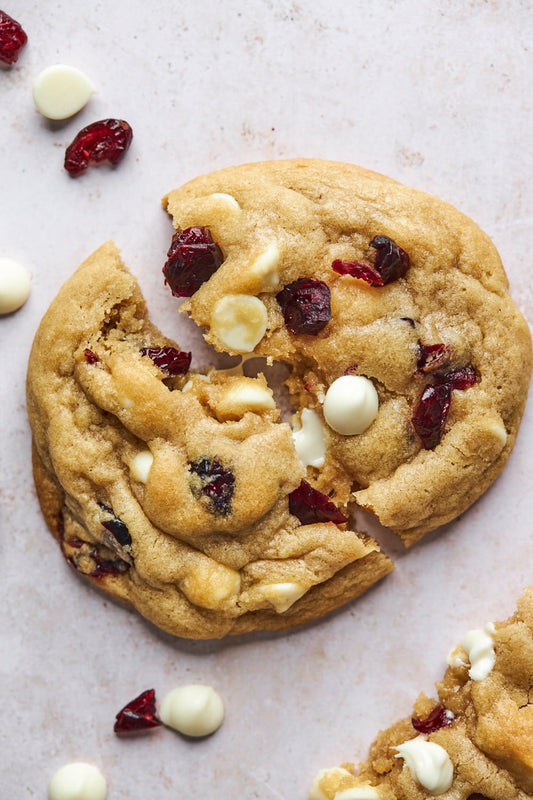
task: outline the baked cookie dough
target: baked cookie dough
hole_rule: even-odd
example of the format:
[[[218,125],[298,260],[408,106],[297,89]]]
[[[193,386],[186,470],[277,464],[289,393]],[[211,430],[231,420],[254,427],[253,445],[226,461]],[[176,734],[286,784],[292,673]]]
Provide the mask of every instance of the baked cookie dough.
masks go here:
[[[483,797],[487,800],[526,800],[533,795],[533,587],[529,587],[518,603],[517,612],[505,622],[470,631],[448,657],[449,666],[441,683],[437,684],[438,700],[432,700],[423,695],[418,698],[412,716],[396,723],[380,733],[371,747],[368,760],[361,764],[356,774],[352,764],[320,771],[313,782],[309,800],[420,800],[437,796],[450,800],[464,800]]]
[[[446,203],[375,173],[347,164],[302,159],[251,164],[226,169],[195,179],[163,198],[176,230],[164,274],[174,294],[188,298],[181,306],[205,331],[205,338],[219,350],[235,354],[248,352],[289,363],[292,371],[288,383],[295,406],[325,438],[325,459],[310,459],[314,485],[326,493],[335,485],[336,501],[354,501],[400,535],[406,546],[466,510],[491,484],[503,468],[513,446],[526,399],[531,370],[531,342],[528,326],[509,296],[507,279],[498,254],[489,239],[471,220]],[[333,413],[327,408],[333,394]]]
[[[162,629],[183,637],[209,638],[261,629],[283,629],[314,619],[363,592],[393,568],[372,539],[347,529],[344,503],[315,490],[296,451],[290,426],[281,422],[271,391],[262,375],[254,379],[213,370],[204,375],[190,370],[190,354],[182,352],[151,323],[138,284],[122,262],[116,247],[110,242],[95,252],[64,285],[39,325],[30,356],[27,379],[27,405],[33,433],[33,458],[35,482],[43,513],[68,562],[100,588],[131,605]]]

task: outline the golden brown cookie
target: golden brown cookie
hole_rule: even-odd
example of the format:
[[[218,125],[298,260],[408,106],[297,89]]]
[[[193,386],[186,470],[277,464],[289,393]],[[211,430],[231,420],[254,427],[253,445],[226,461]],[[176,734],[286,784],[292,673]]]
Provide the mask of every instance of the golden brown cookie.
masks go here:
[[[110,242],[95,252],[64,285],[40,324],[32,349],[27,375],[27,399],[34,444],[34,477],[43,513],[68,562],[100,588],[130,604],[161,628],[180,636],[206,638],[261,629],[283,629],[314,619],[363,592],[393,568],[372,539],[347,529],[342,500],[340,507],[305,481],[305,470],[297,455],[290,426],[283,422],[264,377],[250,378],[214,370],[205,375],[190,371],[190,354],[183,352],[150,322],[140,288],[122,262],[115,246]]]
[[[296,408],[307,410],[308,424],[324,431],[324,460],[312,468],[315,485],[326,493],[333,484],[340,500],[352,497],[410,545],[428,531],[456,517],[473,503],[500,473],[512,449],[524,406],[531,373],[531,344],[528,326],[509,296],[507,279],[498,254],[489,239],[471,220],[446,203],[367,170],[346,164],[303,159],[260,163],[228,168],[193,180],[163,199],[176,229],[164,274],[174,294],[189,297],[181,306],[205,331],[205,338],[219,350],[235,354],[251,352],[292,365],[288,383]]]
[[[437,684],[438,700],[432,700],[421,694],[414,707],[413,716],[400,721],[380,733],[371,747],[369,757],[356,772],[351,764],[318,772],[311,790],[310,800],[422,800],[437,796],[450,800],[466,800],[479,797],[488,800],[526,800],[533,795],[533,587],[529,587],[519,601],[517,612],[505,622],[470,631],[448,657],[449,666],[441,683]]]

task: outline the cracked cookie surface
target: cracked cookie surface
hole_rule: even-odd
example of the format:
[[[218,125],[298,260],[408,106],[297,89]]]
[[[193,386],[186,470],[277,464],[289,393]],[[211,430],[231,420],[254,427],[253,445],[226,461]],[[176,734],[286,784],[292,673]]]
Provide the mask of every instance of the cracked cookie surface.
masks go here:
[[[351,499],[373,513],[408,545],[465,510],[483,493],[502,470],[513,446],[526,399],[531,370],[531,344],[528,326],[509,295],[507,279],[499,257],[488,237],[467,217],[444,202],[372,172],[347,164],[302,159],[242,165],[199,177],[167,195],[163,201],[178,231],[205,228],[220,251],[220,257],[193,287],[182,281],[175,293],[189,297],[181,307],[205,330],[205,339],[220,350],[232,353],[250,352],[286,362],[293,370],[288,382],[296,408],[315,411],[323,425],[326,447],[325,461],[315,475],[315,485],[325,491],[334,482],[340,499]],[[371,380],[379,396],[379,411],[373,423],[359,435],[341,435],[324,421],[323,400],[331,384],[348,373]],[[330,291],[330,311],[295,324],[283,308],[287,286],[294,296],[304,280],[323,283]],[[228,318],[236,326],[243,297],[259,319],[249,342],[228,335]],[[389,242],[401,249],[395,265],[386,255],[382,277],[377,269]],[[470,382],[456,379],[469,370]],[[171,267],[166,276],[172,287]]]
[[[68,562],[100,588],[131,605],[163,629],[180,636],[207,638],[254,630],[288,628],[320,616],[364,591],[391,569],[391,563],[370,538],[346,529],[345,518],[327,497],[322,498],[326,511],[302,522],[290,506],[306,472],[296,453],[290,426],[281,422],[271,391],[262,375],[254,379],[212,370],[206,376],[189,370],[190,358],[150,322],[138,284],[123,264],[115,246],[109,242],[93,254],[63,286],[37,330],[30,358],[27,379],[28,411],[33,433],[34,478],[43,513]]]
[[[448,668],[442,681],[437,684],[438,701],[421,695],[416,702],[412,717],[401,720],[380,733],[371,747],[369,757],[356,772],[351,764],[320,771],[313,784],[309,800],[419,800],[439,796],[445,800],[529,800],[533,795],[533,589],[529,587],[518,602],[516,613],[505,622],[489,626],[490,636],[483,630],[470,632],[450,655]],[[430,790],[422,784],[427,775],[421,768],[421,759],[400,757],[414,742],[432,745],[429,760],[435,753],[449,767],[445,780]],[[486,661],[481,668],[479,651],[484,649]],[[473,642],[481,647],[470,647]]]

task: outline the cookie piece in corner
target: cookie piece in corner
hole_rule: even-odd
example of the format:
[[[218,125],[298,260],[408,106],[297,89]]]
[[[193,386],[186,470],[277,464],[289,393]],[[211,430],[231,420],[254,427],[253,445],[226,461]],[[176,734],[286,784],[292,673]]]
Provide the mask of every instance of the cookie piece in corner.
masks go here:
[[[422,694],[416,702],[412,717],[400,721],[380,733],[370,748],[370,757],[355,771],[352,764],[320,771],[315,778],[309,796],[310,800],[422,800],[440,795],[458,800],[481,797],[491,800],[526,800],[533,796],[533,705],[531,701],[533,666],[533,587],[529,587],[518,602],[517,612],[505,622],[493,624],[468,632],[448,657],[449,666],[441,683],[437,684],[438,700],[431,700]]]
[[[62,287],[39,326],[31,351],[27,377],[27,404],[33,435],[34,478],[43,513],[68,563],[95,585],[132,606],[157,625],[173,634],[194,638],[208,638],[263,629],[284,629],[315,619],[362,593],[391,570],[391,563],[370,538],[347,529],[344,503],[337,504],[313,486],[297,454],[290,426],[280,421],[273,395],[263,375],[251,378],[212,369],[203,375],[190,369],[191,356],[152,325],[137,282],[125,267],[115,246],[110,242],[95,252]]]
[[[308,159],[256,163],[227,168],[195,179],[168,194],[163,201],[176,229],[163,273],[174,295],[187,298],[180,307],[205,329],[205,339],[221,351],[259,355],[283,361],[292,367],[288,385],[299,411],[311,410],[323,425],[327,442],[326,459],[315,475],[316,487],[327,492],[332,479],[341,497],[353,492],[356,503],[373,513],[409,545],[466,510],[498,476],[512,451],[524,407],[531,373],[531,342],[528,326],[509,295],[507,277],[492,242],[469,218],[440,200],[354,165]],[[337,384],[349,375],[372,383],[372,392],[354,384],[346,391]],[[374,394],[379,401],[375,418],[367,413]],[[334,395],[334,414],[326,411]]]

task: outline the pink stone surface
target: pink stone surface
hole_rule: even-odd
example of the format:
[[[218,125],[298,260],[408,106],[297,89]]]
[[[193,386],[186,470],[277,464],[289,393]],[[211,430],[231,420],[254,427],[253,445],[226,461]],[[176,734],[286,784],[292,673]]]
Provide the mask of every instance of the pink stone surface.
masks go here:
[[[0,70],[0,256],[19,259],[32,273],[32,295],[21,311],[0,319],[3,376],[0,385],[0,556],[1,562],[0,668],[3,720],[0,730],[0,798],[44,798],[51,773],[68,761],[85,760],[99,764],[109,783],[109,800],[196,798],[302,800],[317,769],[363,758],[376,731],[409,710],[421,689],[429,693],[444,669],[446,653],[466,630],[508,615],[533,574],[531,412],[528,407],[515,450],[501,478],[467,513],[406,553],[394,538],[359,515],[355,521],[373,530],[397,564],[396,571],[372,591],[325,620],[291,633],[196,643],[171,638],[83,583],[64,563],[40,516],[31,478],[30,439],[24,400],[25,364],[38,322],[62,283],[92,250],[112,237],[141,283],[156,323],[194,353],[193,367],[206,364],[211,356],[194,325],[179,315],[160,274],[172,227],[159,202],[162,195],[193,176],[235,163],[299,155],[355,162],[450,201],[477,221],[500,249],[516,302],[533,322],[533,285],[531,281],[533,126],[531,95],[533,18],[528,0],[440,0],[424,4],[409,0],[335,2],[271,0],[140,3],[136,0],[54,2],[22,0],[2,8],[22,22],[30,41],[15,67]],[[133,740],[119,740],[112,731],[115,714],[127,701],[153,685],[159,697],[178,684],[212,683],[226,701],[227,717],[222,729],[204,741],[187,741],[165,728]],[[81,127],[110,115],[128,120],[134,129],[133,145],[119,169],[98,168],[73,181],[62,168],[64,149]],[[38,72],[54,63],[68,63],[85,71],[99,89],[85,109],[65,123],[48,123],[32,107],[31,85]]]

